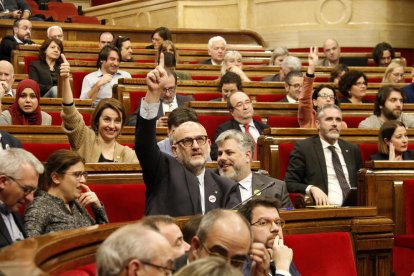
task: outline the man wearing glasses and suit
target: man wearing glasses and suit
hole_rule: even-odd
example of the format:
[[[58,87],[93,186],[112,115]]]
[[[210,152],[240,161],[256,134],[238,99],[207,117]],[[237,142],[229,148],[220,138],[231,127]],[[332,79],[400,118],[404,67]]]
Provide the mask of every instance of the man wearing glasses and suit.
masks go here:
[[[147,75],[146,80],[148,89],[144,100],[142,100],[136,126],[135,150],[143,170],[143,175],[146,188],[146,215],[167,214],[174,217],[198,214],[203,214],[215,208],[232,208],[240,202],[240,193],[236,182],[218,175],[205,167],[210,151],[210,142],[205,129],[201,124],[194,122],[186,122],[177,127],[171,137],[173,156],[162,153],[157,145],[156,136],[156,119],[161,96],[172,72],[164,68],[164,57],[162,53],[159,65]]]
[[[11,148],[7,150],[0,150],[0,248],[4,247],[25,238],[26,236],[22,221],[17,213],[23,205],[33,201],[33,194],[37,187],[39,174],[43,173],[44,168],[38,159],[29,152],[18,148]]]

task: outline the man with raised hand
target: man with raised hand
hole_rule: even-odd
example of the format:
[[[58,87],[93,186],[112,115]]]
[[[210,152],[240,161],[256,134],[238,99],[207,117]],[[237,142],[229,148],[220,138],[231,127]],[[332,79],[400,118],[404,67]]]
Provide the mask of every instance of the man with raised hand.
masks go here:
[[[161,152],[156,142],[156,119],[161,95],[172,71],[164,68],[164,55],[161,54],[159,66],[147,74],[146,80],[148,89],[145,98],[141,103],[139,115],[137,115],[135,150],[143,170],[143,174],[146,187],[146,215],[155,214],[167,214],[173,216],[180,216],[204,213],[216,208],[232,208],[240,202],[240,193],[236,183],[229,179],[221,177],[205,167],[210,151],[210,142],[205,129],[201,124],[194,122],[186,122],[177,127],[172,136],[172,156]]]

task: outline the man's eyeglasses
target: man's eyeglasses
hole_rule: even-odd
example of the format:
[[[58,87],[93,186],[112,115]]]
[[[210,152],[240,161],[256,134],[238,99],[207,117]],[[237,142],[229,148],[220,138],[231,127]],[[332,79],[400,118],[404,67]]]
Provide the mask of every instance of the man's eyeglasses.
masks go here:
[[[289,87],[293,87],[295,89],[303,88],[301,87],[304,85],[300,84],[296,83],[298,84],[288,84]]]
[[[324,99],[328,99],[328,98],[332,100],[336,99],[335,98],[335,96],[333,95],[323,94],[319,94],[318,97],[320,97]]]
[[[242,107],[251,105],[252,103],[252,101],[251,100],[247,100],[244,102],[238,102],[235,106],[234,104],[233,108],[238,109],[242,108]]]
[[[279,219],[273,220],[264,218],[260,218],[260,219],[250,225],[255,226],[269,228],[269,230],[272,226],[272,224],[274,224],[280,228],[283,228],[285,224],[285,222],[283,219]]]
[[[189,147],[193,146],[195,140],[197,143],[197,144],[201,146],[202,145],[206,144],[206,142],[208,138],[209,137],[205,135],[201,135],[193,138],[191,137],[187,137],[180,140],[175,143],[177,144],[181,144],[185,147]]]
[[[80,180],[82,176],[83,176],[86,180],[88,176],[88,172],[82,171],[77,171],[73,172],[66,172],[62,174],[68,174],[73,176],[78,180]]]
[[[142,264],[146,265],[151,266],[158,269],[163,271],[164,273],[164,275],[169,276],[173,274],[174,270],[174,268],[170,267],[163,266],[154,264],[150,262],[139,260]]]
[[[27,195],[31,193],[36,191],[37,189],[37,185],[36,187],[32,186],[24,185],[19,182],[14,178],[10,176],[6,175],[5,174],[6,178],[7,178],[16,183],[20,188],[23,191],[24,195]]]
[[[201,245],[205,251],[206,251],[209,256],[220,257],[218,258],[223,258],[229,261],[232,266],[236,268],[241,268],[246,263],[248,259],[248,255],[242,255],[230,257],[226,255],[222,254],[225,252],[216,252],[212,251],[203,244],[205,243],[201,243]]]
[[[171,87],[167,88],[164,88],[163,91],[165,93],[172,93],[170,94],[175,93],[176,89],[176,87]]]

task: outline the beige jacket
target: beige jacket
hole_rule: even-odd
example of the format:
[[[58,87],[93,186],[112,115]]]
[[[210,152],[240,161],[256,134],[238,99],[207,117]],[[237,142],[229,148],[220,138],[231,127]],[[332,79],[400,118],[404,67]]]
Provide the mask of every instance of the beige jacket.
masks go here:
[[[70,106],[63,106],[61,115],[63,120],[62,125],[63,130],[67,134],[71,149],[76,151],[84,158],[87,163],[97,163],[102,151],[102,142],[98,139],[98,135],[90,128],[85,125],[82,115],[79,112],[74,105]],[[127,146],[123,146],[116,142],[114,152],[114,162],[134,163],[138,163],[138,160],[134,151]]]

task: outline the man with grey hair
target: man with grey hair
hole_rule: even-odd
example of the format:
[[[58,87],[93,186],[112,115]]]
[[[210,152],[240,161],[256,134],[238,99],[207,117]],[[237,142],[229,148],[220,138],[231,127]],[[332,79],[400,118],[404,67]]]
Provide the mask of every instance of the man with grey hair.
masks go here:
[[[12,87],[15,79],[14,76],[14,69],[12,64],[8,61],[4,60],[0,60],[0,99],[4,96],[9,96],[14,97],[15,93]],[[1,108],[1,104],[0,102],[0,106]]]
[[[285,81],[285,85],[284,85],[287,95],[282,99],[278,102],[292,103],[296,103],[298,102],[298,98],[303,86],[304,78],[302,72],[298,71],[290,71],[286,76]]]
[[[24,230],[23,224],[21,219],[17,213],[21,207],[33,200],[33,194],[38,185],[39,174],[43,173],[44,168],[40,161],[31,153],[19,148],[11,148],[5,151],[0,146],[0,248],[11,244],[16,241],[26,238],[26,234]]]
[[[61,27],[57,25],[52,25],[54,26],[50,26],[47,30],[47,37],[51,39],[51,38],[55,38],[61,40],[62,42],[64,41],[64,37],[62,28]]]
[[[242,200],[243,202],[252,196],[265,196],[279,199],[282,203],[282,207],[287,208],[292,208],[293,206],[288,194],[285,182],[270,177],[259,173],[253,173],[251,170],[251,165],[254,148],[254,142],[251,137],[237,130],[227,130],[219,135],[215,142],[218,147],[218,157],[217,159],[218,171],[221,176],[230,178],[238,182]]]
[[[301,62],[299,58],[292,56],[287,56],[283,61],[280,67],[279,73],[271,76],[264,77],[261,81],[275,82],[279,82],[284,81],[287,74],[292,71],[301,71]]]
[[[224,55],[226,51],[226,45],[227,45],[226,41],[223,37],[219,36],[215,36],[211,38],[210,37],[208,44],[208,54],[209,54],[211,58],[207,60],[200,62],[200,64],[204,64],[221,65],[224,59]]]
[[[197,122],[184,122],[176,128],[171,137],[172,141],[172,156],[161,152],[156,142],[156,119],[161,97],[170,74],[164,67],[164,55],[160,54],[160,64],[153,70],[146,75],[147,89],[146,97],[141,101],[140,110],[137,119],[135,142],[135,150],[143,170],[143,175],[146,186],[146,215],[167,214],[173,216],[181,216],[205,213],[216,208],[232,208],[240,202],[240,193],[234,181],[217,175],[212,170],[206,169],[206,164],[210,151],[210,143],[205,128]]]
[[[289,54],[287,47],[283,46],[279,46],[281,47],[276,47],[272,53],[272,54],[269,61],[269,65],[272,66],[280,66],[284,60]]]
[[[169,243],[165,237],[155,230],[148,226],[145,226],[140,223],[136,223],[121,227],[110,235],[100,246],[96,254],[97,274],[100,276],[132,275],[157,276],[172,275],[173,269],[173,255],[171,247]]]
[[[352,187],[356,187],[357,177],[357,173],[361,166],[361,159],[358,147],[339,138],[342,126],[342,113],[339,107],[335,105],[325,105],[317,111],[317,115],[316,126],[320,135],[298,141],[295,145],[291,153],[285,179],[289,192],[301,193],[310,195],[314,198],[316,205],[325,205],[332,204],[341,206],[349,194]]]

